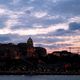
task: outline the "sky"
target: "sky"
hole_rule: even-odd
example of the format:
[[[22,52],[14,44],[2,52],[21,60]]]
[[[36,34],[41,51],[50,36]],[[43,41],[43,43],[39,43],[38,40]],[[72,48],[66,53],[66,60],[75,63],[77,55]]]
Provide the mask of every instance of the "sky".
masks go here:
[[[27,42],[27,40],[30,36],[33,39],[35,47],[36,46],[38,46],[46,48],[48,52],[65,48],[67,49],[69,47],[79,47],[80,45],[80,0],[0,0],[0,43],[14,43]]]

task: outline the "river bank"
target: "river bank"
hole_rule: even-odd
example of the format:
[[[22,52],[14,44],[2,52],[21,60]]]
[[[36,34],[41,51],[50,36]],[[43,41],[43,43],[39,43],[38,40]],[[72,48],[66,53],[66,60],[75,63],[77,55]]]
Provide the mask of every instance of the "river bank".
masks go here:
[[[22,71],[20,72],[16,71],[2,71],[1,70],[0,75],[80,75],[80,72],[30,72]]]

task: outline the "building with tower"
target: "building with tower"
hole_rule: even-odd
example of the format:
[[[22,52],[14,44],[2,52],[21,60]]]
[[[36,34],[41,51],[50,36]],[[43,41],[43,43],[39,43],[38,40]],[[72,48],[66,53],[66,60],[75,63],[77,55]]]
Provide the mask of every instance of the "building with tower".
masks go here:
[[[26,58],[35,57],[37,58],[46,56],[47,54],[47,52],[45,48],[41,47],[36,47],[35,48],[34,43],[31,37],[29,37],[27,41],[27,43],[20,43],[17,45],[22,56]]]

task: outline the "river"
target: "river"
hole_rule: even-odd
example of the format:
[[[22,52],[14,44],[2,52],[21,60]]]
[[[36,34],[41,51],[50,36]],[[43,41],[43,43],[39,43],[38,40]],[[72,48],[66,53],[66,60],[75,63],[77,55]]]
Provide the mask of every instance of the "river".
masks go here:
[[[19,75],[0,75],[0,80],[80,80],[80,76],[78,75],[39,75],[33,76]]]

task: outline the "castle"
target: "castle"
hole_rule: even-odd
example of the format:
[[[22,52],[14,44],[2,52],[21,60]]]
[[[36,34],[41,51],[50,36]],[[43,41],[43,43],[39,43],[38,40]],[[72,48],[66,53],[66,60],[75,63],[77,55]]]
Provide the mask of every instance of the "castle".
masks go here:
[[[24,58],[28,58],[37,57],[38,58],[46,55],[47,53],[45,48],[41,47],[34,47],[33,41],[30,37],[27,41],[27,43],[20,43],[16,45],[12,43],[4,44],[0,44],[0,59],[18,59],[23,57],[24,60]]]

